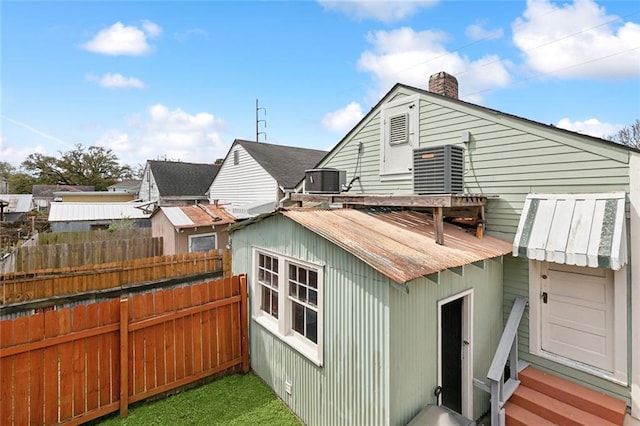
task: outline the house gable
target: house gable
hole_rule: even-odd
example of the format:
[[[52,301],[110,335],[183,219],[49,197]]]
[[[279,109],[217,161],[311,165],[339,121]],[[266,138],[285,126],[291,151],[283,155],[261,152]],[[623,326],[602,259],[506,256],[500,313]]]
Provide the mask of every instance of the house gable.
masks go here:
[[[260,200],[277,202],[278,193],[278,185],[276,181],[247,151],[241,144],[234,143],[230,149],[222,164],[219,172],[213,181],[209,190],[209,198],[210,202],[218,201],[221,205],[242,205],[256,202]]]

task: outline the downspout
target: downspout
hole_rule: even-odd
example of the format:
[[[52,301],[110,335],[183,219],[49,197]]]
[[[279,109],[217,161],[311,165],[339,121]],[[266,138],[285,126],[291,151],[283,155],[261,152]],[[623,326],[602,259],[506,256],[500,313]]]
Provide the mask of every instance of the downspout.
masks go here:
[[[293,191],[294,190],[287,190],[282,187],[283,186],[279,186],[280,190],[285,194],[283,198],[278,201],[278,207],[284,207],[284,202],[288,200],[290,200],[290,196]]]

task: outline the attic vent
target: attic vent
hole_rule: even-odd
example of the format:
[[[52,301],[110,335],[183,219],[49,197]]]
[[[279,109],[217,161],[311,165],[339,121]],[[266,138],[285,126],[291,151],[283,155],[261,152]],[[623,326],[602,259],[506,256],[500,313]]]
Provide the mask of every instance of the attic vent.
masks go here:
[[[414,193],[419,194],[438,194],[463,193],[464,153],[464,148],[452,145],[446,145],[438,147],[418,149],[414,150]]]
[[[398,144],[408,143],[408,129],[409,117],[407,113],[403,114],[397,115],[390,117],[390,127],[389,125],[390,133],[389,142],[391,145]]]

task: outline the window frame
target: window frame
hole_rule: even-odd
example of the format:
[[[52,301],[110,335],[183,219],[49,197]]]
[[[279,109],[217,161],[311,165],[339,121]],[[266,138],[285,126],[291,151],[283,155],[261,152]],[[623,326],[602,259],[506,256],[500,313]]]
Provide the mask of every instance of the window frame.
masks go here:
[[[215,239],[215,247],[210,250],[214,250],[218,249],[218,239],[216,231],[211,233],[201,234],[197,234],[189,235],[188,238],[188,252],[191,253],[196,252],[192,250],[192,241],[195,239],[209,237],[213,236]]]
[[[253,274],[251,284],[253,299],[252,304],[252,319],[257,323],[319,367],[323,365],[323,299],[324,265],[309,262],[259,247],[253,247],[252,264]],[[289,283],[290,265],[294,265],[299,268],[315,271],[317,278],[316,331],[316,343],[295,330],[293,326],[293,303],[298,303],[291,300],[289,293]],[[258,281],[259,254],[261,254],[277,259],[278,265],[278,319],[261,309],[263,284]]]

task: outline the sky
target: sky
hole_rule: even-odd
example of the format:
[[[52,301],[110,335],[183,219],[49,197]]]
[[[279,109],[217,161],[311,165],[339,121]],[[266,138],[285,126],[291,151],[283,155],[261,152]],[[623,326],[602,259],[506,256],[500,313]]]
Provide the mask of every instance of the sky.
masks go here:
[[[430,75],[444,70],[458,79],[460,99],[524,118],[595,136],[611,135],[640,118],[640,3],[635,1],[601,1],[589,0],[471,1],[435,0],[406,2],[398,1],[138,1],[5,1],[0,1],[0,159],[18,167],[30,153],[58,156],[80,144],[86,147],[96,145],[111,149],[122,163],[135,167],[155,158],[208,164],[225,157],[234,139],[256,140],[256,99],[260,142],[329,150],[398,82],[425,89]]]

